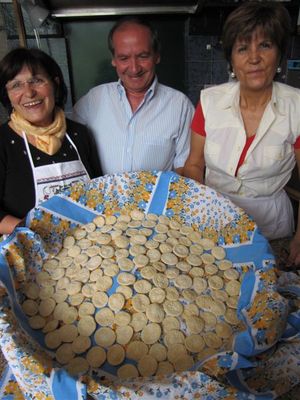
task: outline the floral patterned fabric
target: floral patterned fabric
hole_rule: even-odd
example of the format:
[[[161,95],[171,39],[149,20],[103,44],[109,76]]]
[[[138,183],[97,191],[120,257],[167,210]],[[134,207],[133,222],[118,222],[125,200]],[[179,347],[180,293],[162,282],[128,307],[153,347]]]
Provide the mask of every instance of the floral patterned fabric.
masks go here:
[[[257,229],[255,223],[240,209],[211,189],[171,172],[142,171],[136,173],[118,174],[97,178],[86,184],[77,184],[61,194],[53,197],[28,214],[25,228],[19,228],[0,244],[0,294],[1,298],[0,317],[0,343],[5,360],[0,359],[1,377],[1,399],[17,399],[86,399],[88,395],[96,399],[151,399],[156,398],[177,399],[275,399],[300,382],[300,278],[296,273],[279,273],[275,267],[274,256],[268,243]],[[164,377],[139,378],[123,383],[110,377],[101,370],[93,370],[77,379],[69,376],[55,361],[52,353],[44,348],[43,335],[31,329],[20,307],[23,285],[39,271],[45,258],[58,252],[64,237],[74,227],[91,221],[98,214],[113,215],[137,208],[147,213],[165,214],[196,228],[206,237],[211,238],[226,249],[227,256],[233,263],[235,268],[244,274],[237,314],[245,328],[234,337],[232,352],[218,353],[194,365],[193,370]]]

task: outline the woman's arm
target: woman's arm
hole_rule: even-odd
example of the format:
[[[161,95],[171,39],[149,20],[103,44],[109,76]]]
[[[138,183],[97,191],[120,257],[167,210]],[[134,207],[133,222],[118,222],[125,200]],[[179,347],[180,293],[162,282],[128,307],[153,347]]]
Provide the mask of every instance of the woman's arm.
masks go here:
[[[204,170],[205,166],[204,151],[205,137],[192,131],[191,140],[191,144],[190,153],[185,163],[183,171],[183,175],[187,177],[191,178],[201,183],[204,183]]]
[[[19,218],[15,217],[11,215],[6,215],[0,222],[0,234],[8,234],[12,233],[16,226],[20,224],[23,220]]]
[[[7,210],[3,206],[2,201],[4,198],[5,192],[4,187],[5,189],[5,182],[7,182],[7,155],[5,138],[6,138],[8,128],[3,128],[4,125],[0,127],[4,130],[1,130],[1,138],[0,149],[1,147],[0,156],[0,235],[4,234],[8,234],[12,233],[15,227],[21,220],[18,218],[7,214]]]
[[[291,242],[290,246],[290,250],[289,261],[294,264],[296,265],[300,265],[300,203],[299,201],[298,212],[298,218],[296,231],[294,237]],[[300,180],[300,149],[296,149],[295,152],[298,169],[298,174]]]

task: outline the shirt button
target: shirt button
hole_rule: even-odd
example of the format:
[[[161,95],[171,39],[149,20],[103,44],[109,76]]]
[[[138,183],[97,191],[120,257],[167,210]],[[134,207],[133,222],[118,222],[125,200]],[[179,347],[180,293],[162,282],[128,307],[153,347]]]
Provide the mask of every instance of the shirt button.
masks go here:
[[[16,142],[13,140],[11,140],[11,144],[14,144]]]
[[[68,155],[65,153],[63,153],[63,156],[66,157]]]

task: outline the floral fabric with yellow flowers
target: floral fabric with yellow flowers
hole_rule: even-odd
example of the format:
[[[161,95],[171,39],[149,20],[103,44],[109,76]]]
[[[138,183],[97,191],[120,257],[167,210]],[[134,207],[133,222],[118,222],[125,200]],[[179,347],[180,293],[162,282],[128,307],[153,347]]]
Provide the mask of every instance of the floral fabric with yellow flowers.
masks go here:
[[[87,399],[89,394],[93,399],[151,399],[155,398],[174,399],[178,398],[191,399],[274,399],[289,390],[300,382],[300,278],[296,273],[280,274],[276,268],[273,254],[267,241],[260,233],[253,220],[231,202],[210,188],[172,172],[143,171],[139,172],[109,175],[95,179],[87,183],[74,184],[29,213],[26,220],[26,227],[19,228],[0,244],[0,293],[1,297],[0,318],[0,342],[3,355],[0,364],[1,372],[0,389],[1,399],[24,398],[47,399]],[[141,211],[146,216],[164,216],[173,221],[173,226],[179,224],[192,228],[203,243],[212,243],[226,253],[226,262],[218,259],[212,263],[210,258],[203,259],[205,271],[214,276],[221,270],[230,299],[221,293],[223,286],[218,287],[220,279],[212,279],[208,287],[200,289],[201,277],[193,276],[193,285],[198,288],[197,296],[193,300],[200,309],[211,295],[218,295],[218,305],[228,305],[222,314],[222,307],[216,311],[217,324],[207,312],[205,329],[199,333],[193,324],[184,340],[190,352],[184,354],[182,361],[193,360],[186,368],[164,375],[154,373],[137,378],[121,379],[116,367],[105,363],[99,368],[90,367],[82,373],[72,374],[57,361],[55,345],[51,348],[45,345],[45,332],[32,327],[22,305],[24,301],[24,288],[29,286],[41,272],[45,261],[56,257],[61,250],[65,239],[77,230],[92,223],[98,217],[111,221],[116,217],[133,214]],[[194,322],[191,291],[187,290],[184,305],[186,319]],[[162,347],[170,349],[175,344],[179,351],[183,343],[180,339],[169,344],[170,337],[166,331],[162,336]],[[207,347],[202,352],[194,350],[204,336]],[[225,348],[218,347],[217,342],[220,338],[229,345]],[[109,296],[117,292],[115,281],[108,292]],[[236,273],[240,278],[239,283],[229,284]],[[174,278],[175,286],[187,281]],[[136,280],[140,279],[140,266],[135,272]],[[128,298],[126,311],[131,310],[131,299]],[[85,352],[81,350],[80,355],[84,363]],[[134,367],[137,361],[132,359],[128,362]],[[190,341],[189,336],[196,337],[194,343]],[[175,273],[173,266],[167,275]],[[237,328],[228,331],[229,324]],[[230,263],[230,272],[224,273]],[[128,350],[128,343],[122,347]]]

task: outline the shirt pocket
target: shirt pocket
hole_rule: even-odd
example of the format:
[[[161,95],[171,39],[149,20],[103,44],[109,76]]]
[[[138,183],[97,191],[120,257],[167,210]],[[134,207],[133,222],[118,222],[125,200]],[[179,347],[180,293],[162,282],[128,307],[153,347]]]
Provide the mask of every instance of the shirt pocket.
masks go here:
[[[159,139],[155,141],[153,140],[145,140],[143,144],[135,148],[135,151],[133,152],[134,164],[134,169],[141,169],[150,170],[154,169],[161,170],[170,169],[172,168],[175,155],[175,144],[170,140]]]
[[[278,181],[278,177],[281,176],[281,177],[285,174],[289,174],[294,164],[295,157],[294,153],[293,146],[288,143],[284,143],[280,145],[274,145],[264,146],[261,152],[260,157],[256,159],[256,166],[264,178],[271,178],[275,181]]]
[[[221,149],[221,145],[220,144],[210,140],[206,138],[205,141],[204,156],[205,154],[205,162],[208,167],[214,166],[218,165],[218,161]]]
[[[270,166],[276,164],[281,164],[281,163],[286,161],[291,157],[293,157],[294,152],[293,147],[289,144],[283,144],[281,145],[275,145],[265,146],[263,152],[263,160],[262,162],[265,167]]]

